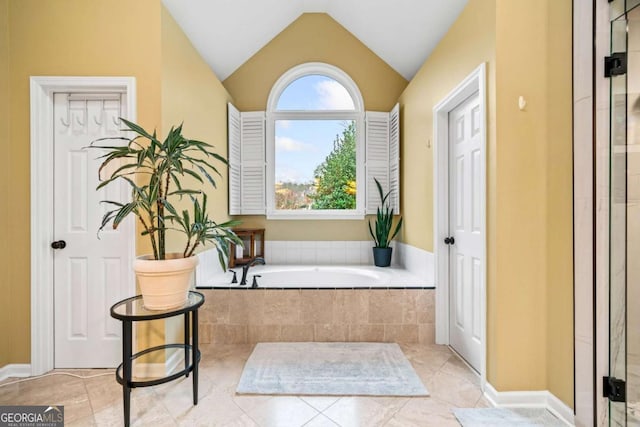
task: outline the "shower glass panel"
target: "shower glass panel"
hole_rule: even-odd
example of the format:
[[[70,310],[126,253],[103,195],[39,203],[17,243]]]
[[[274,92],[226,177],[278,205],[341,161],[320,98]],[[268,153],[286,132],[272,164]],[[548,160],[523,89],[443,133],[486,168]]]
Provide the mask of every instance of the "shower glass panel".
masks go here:
[[[610,331],[609,354],[609,376],[626,382],[626,402],[609,401],[609,426],[640,426],[640,303],[640,225],[640,6],[640,0],[615,0],[610,4],[611,28],[611,53],[626,54],[627,73],[611,76],[610,107],[610,262],[609,327]]]

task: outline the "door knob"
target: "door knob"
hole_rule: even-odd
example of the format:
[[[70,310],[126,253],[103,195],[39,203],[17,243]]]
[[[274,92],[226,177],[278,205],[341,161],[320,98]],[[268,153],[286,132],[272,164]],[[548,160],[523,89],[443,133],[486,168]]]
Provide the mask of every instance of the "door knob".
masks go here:
[[[449,245],[453,245],[455,242],[455,240],[453,236],[449,237],[447,237],[444,239],[444,243]]]
[[[51,247],[54,249],[64,249],[66,246],[66,242],[63,240],[58,240],[60,241],[55,241],[51,243]]]

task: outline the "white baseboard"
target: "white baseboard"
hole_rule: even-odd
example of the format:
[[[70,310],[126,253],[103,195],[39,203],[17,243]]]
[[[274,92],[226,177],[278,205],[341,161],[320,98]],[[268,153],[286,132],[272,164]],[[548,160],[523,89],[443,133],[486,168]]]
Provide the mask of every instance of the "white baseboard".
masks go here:
[[[4,380],[11,377],[27,377],[31,376],[31,364],[9,364],[0,368],[0,381]]]
[[[176,349],[164,363],[135,363],[133,367],[133,376],[140,378],[156,378],[163,377],[172,372],[177,372],[182,369],[177,368],[177,364],[184,364],[184,349]]]
[[[495,407],[534,407],[545,408],[569,426],[574,426],[574,411],[554,395],[548,391],[520,391],[498,392],[491,384],[487,383],[485,389],[484,397]]]

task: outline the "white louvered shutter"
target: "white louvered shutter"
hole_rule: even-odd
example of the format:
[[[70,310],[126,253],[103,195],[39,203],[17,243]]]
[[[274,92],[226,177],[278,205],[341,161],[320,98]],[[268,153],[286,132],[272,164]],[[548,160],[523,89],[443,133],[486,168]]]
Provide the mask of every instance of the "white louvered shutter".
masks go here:
[[[375,214],[381,202],[374,179],[379,181],[385,194],[391,190],[391,194],[388,199],[389,206],[394,209],[394,213],[399,214],[400,189],[399,182],[400,178],[399,171],[399,107],[397,103],[391,112],[366,112],[366,125],[365,129],[366,135],[365,151],[366,191],[366,214]]]
[[[228,138],[229,172],[229,215],[239,215],[265,214],[265,112],[241,112],[229,103],[228,108]]]
[[[241,144],[241,194],[240,201],[242,214],[250,214],[264,215],[266,212],[265,195],[265,112],[240,112]]]
[[[238,215],[242,213],[241,208],[241,124],[240,113],[230,102],[228,105],[228,146],[229,176],[228,180],[229,186],[229,215]]]
[[[399,104],[396,104],[389,114],[389,182],[391,193],[389,202],[390,206],[394,209],[394,213],[399,214],[400,212],[400,129]]]
[[[389,136],[388,113],[378,112],[366,112],[366,119],[365,169],[366,173],[366,214],[375,214],[381,202],[376,185],[375,186],[374,178],[378,180],[382,186],[384,192],[387,193],[389,186]]]

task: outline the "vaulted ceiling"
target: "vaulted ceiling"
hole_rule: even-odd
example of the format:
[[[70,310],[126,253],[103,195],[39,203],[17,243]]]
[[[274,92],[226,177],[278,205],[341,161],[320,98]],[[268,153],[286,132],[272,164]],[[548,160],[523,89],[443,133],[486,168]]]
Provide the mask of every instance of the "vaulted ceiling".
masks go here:
[[[303,13],[326,13],[343,26],[406,79],[410,80],[455,20],[466,4],[468,0],[163,0],[164,5],[220,80],[224,80],[253,55]]]

